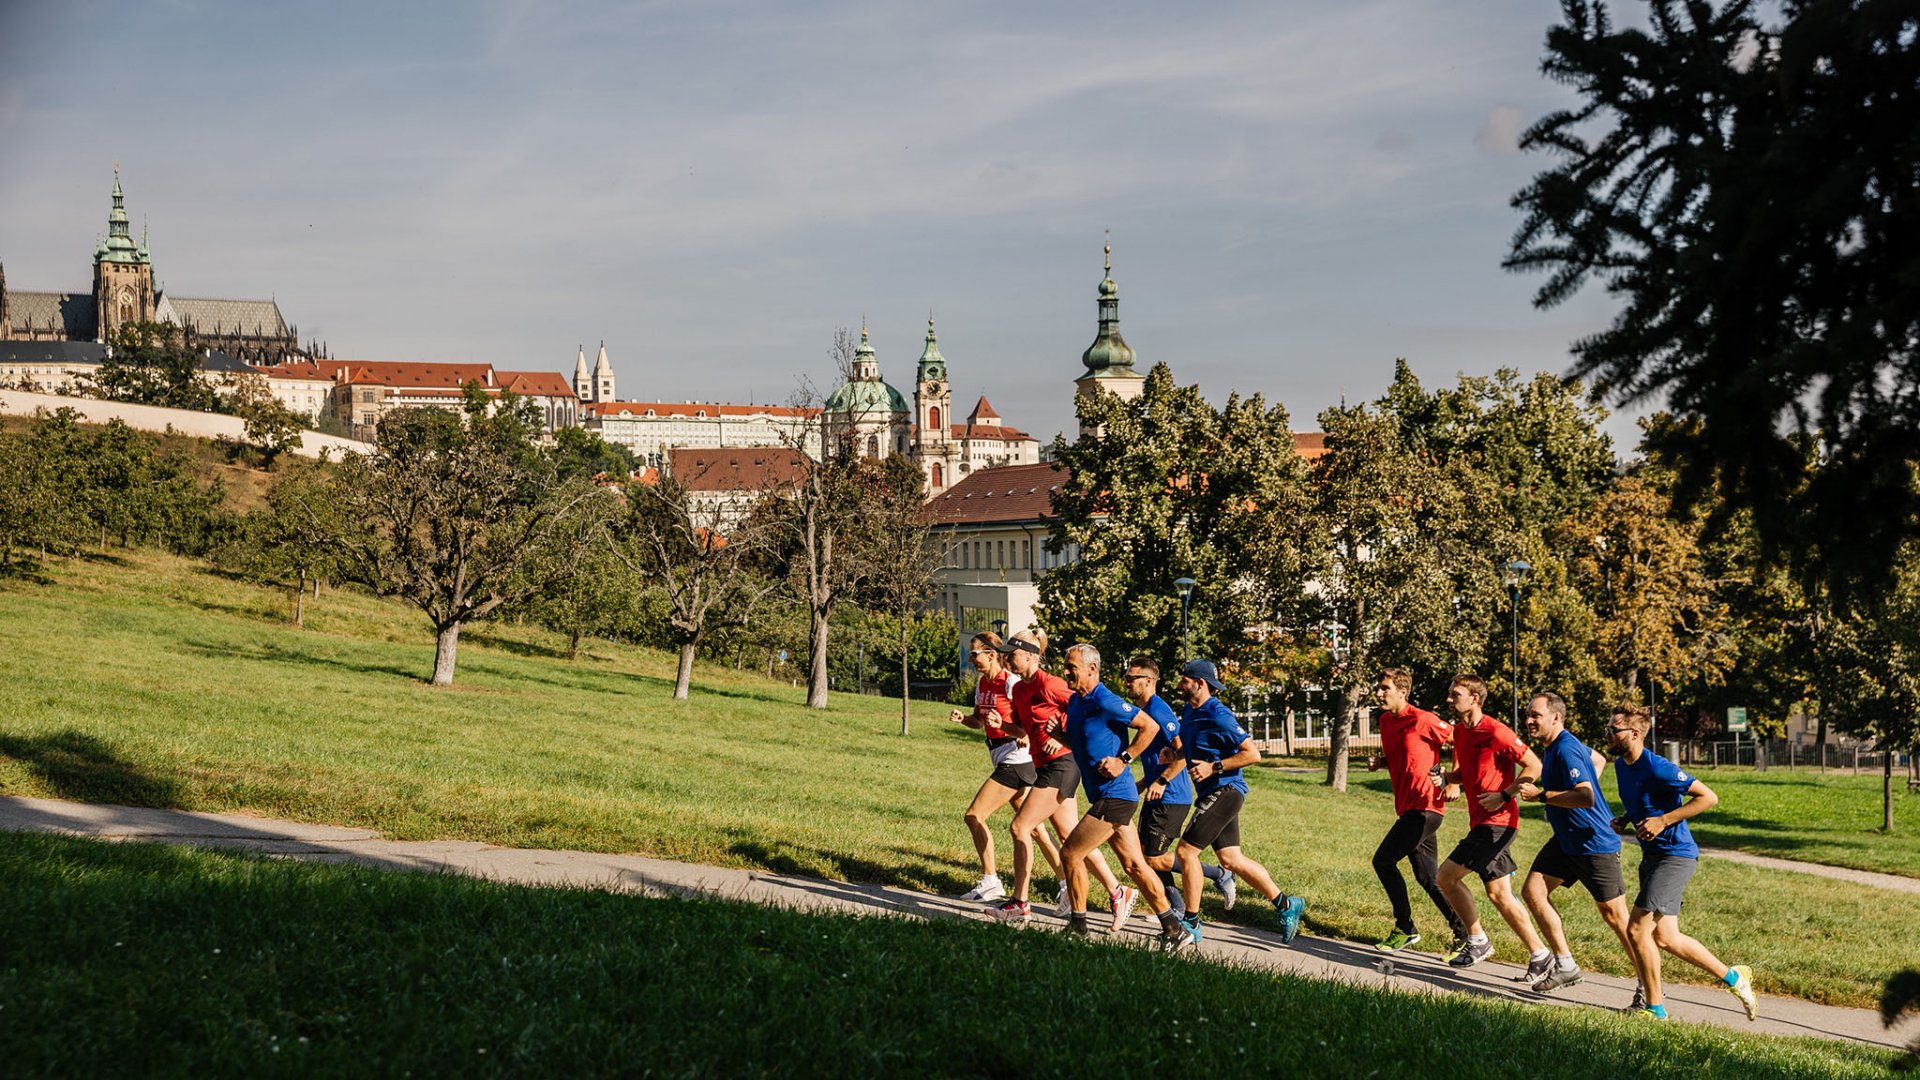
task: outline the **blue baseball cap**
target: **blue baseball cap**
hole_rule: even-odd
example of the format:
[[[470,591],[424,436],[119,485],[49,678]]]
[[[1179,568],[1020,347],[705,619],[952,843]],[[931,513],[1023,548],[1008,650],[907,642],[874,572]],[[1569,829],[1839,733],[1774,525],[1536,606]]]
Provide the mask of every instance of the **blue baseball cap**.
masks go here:
[[[1213,662],[1203,659],[1194,659],[1186,662],[1181,669],[1180,675],[1197,679],[1205,683],[1216,693],[1224,692],[1226,688],[1219,679],[1217,670]]]

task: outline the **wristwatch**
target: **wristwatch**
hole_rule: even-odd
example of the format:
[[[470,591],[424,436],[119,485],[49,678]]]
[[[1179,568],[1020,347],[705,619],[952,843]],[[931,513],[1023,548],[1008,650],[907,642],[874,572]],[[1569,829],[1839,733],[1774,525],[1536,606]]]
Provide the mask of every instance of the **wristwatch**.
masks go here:
[[[1125,763],[1130,765],[1134,762],[1134,758],[1130,752],[1123,749],[1117,756]]]

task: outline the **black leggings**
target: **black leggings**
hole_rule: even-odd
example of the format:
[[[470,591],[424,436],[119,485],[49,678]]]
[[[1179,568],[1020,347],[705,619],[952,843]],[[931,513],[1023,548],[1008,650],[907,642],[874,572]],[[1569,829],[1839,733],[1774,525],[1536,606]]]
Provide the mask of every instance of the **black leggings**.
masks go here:
[[[1373,857],[1373,867],[1390,899],[1397,928],[1408,935],[1415,932],[1409,894],[1398,864],[1403,858],[1411,861],[1415,879],[1446,919],[1456,938],[1465,939],[1466,930],[1437,886],[1438,856],[1436,835],[1444,816],[1434,811],[1412,810],[1400,816],[1381,842]]]

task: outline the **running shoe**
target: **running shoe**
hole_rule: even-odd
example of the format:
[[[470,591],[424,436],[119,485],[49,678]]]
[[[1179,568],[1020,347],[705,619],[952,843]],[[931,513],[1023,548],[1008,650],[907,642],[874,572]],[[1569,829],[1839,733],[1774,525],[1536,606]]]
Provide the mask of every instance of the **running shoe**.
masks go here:
[[[1458,948],[1448,960],[1450,966],[1461,968],[1469,967],[1492,956],[1495,950],[1490,939],[1477,944],[1469,940],[1461,942]]]
[[[1643,1006],[1629,1011],[1636,1017],[1660,1021],[1664,1021],[1670,1019],[1670,1014],[1663,1015],[1655,1012],[1651,1009]]]
[[[1217,884],[1222,896],[1222,908],[1229,911],[1233,909],[1237,900],[1237,880],[1235,875],[1229,872],[1219,879]]]
[[[1629,1005],[1621,1011],[1630,1014],[1647,1009],[1643,987],[1636,983],[1633,995]]]
[[[1531,989],[1537,993],[1547,993],[1561,988],[1578,984],[1583,981],[1583,972],[1578,967],[1564,968],[1555,964],[1545,977],[1531,984]]]
[[[1138,889],[1122,885],[1112,897],[1112,921],[1108,933],[1119,933],[1137,907],[1139,899]]]
[[[1283,894],[1276,899],[1276,907],[1281,917],[1281,936],[1283,943],[1290,944],[1298,937],[1303,919],[1305,906],[1304,898]]]
[[[988,909],[990,915],[998,921],[1018,925],[1029,923],[1032,916],[1029,902],[1009,899],[996,906]]]
[[[1091,936],[1091,931],[1087,919],[1083,916],[1076,918],[1070,918],[1063,932],[1069,936],[1083,938]]]
[[[1191,943],[1197,945],[1203,941],[1203,924],[1198,914],[1181,915],[1180,922],[1182,927],[1190,937]]]
[[[1526,983],[1530,985],[1543,979],[1552,972],[1554,965],[1554,958],[1550,954],[1535,960],[1530,960],[1524,972],[1512,977],[1512,981]]]
[[[1374,945],[1376,949],[1383,952],[1396,952],[1417,944],[1422,940],[1421,935],[1417,933],[1410,934],[1397,929]]]
[[[1727,986],[1728,991],[1739,999],[1750,1021],[1757,1020],[1757,1000],[1752,987],[1751,969],[1744,965],[1735,965],[1729,970],[1736,975],[1736,982]]]
[[[1004,899],[1005,891],[1000,878],[996,875],[984,875],[974,886],[960,898],[969,901],[989,902]]]
[[[1058,889],[1055,913],[1058,918],[1065,919],[1071,915],[1071,903],[1066,882],[1061,882]]]
[[[1163,927],[1157,938],[1158,945],[1165,951],[1172,952],[1197,945],[1199,941],[1199,932],[1196,926],[1188,926],[1184,917],[1179,925]]]

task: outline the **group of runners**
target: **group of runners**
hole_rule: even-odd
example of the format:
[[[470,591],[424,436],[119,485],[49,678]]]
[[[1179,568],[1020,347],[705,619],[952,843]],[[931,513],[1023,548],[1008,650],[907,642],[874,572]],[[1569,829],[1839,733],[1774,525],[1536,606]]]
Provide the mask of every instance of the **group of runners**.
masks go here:
[[[1389,900],[1395,926],[1375,947],[1390,954],[1421,942],[1401,864],[1404,860],[1453,933],[1452,967],[1472,967],[1495,952],[1466,879],[1478,875],[1486,897],[1530,954],[1520,980],[1544,994],[1583,980],[1550,894],[1562,886],[1583,885],[1630,958],[1638,979],[1628,1011],[1663,1020],[1662,952],[1686,960],[1720,980],[1753,1020],[1758,1014],[1749,968],[1725,963],[1678,927],[1683,894],[1700,856],[1686,821],[1718,803],[1711,788],[1645,746],[1652,725],[1647,710],[1629,702],[1613,709],[1607,732],[1622,812],[1614,814],[1598,783],[1609,761],[1567,730],[1565,699],[1548,691],[1530,698],[1523,722],[1538,751],[1485,710],[1487,685],[1475,675],[1455,676],[1447,691],[1448,720],[1411,704],[1412,675],[1390,667],[1375,682],[1381,750],[1368,758],[1368,769],[1389,772],[1396,818],[1375,852],[1372,864]],[[1090,881],[1098,878],[1107,896],[1107,932],[1118,932],[1140,906],[1159,922],[1159,942],[1176,950],[1202,941],[1201,892],[1211,882],[1231,910],[1243,882],[1275,907],[1283,942],[1300,933],[1306,900],[1282,891],[1266,868],[1243,851],[1238,818],[1249,790],[1241,769],[1259,760],[1260,750],[1218,695],[1225,690],[1211,661],[1191,659],[1178,672],[1179,713],[1160,697],[1161,669],[1151,657],[1123,661],[1124,696],[1104,684],[1099,650],[1081,643],[1066,650],[1061,677],[1046,671],[1047,636],[1036,628],[1002,639],[984,632],[969,640],[970,659],[979,674],[973,710],[953,710],[952,720],[984,732],[993,768],[964,814],[980,859],[981,877],[963,898],[988,903],[991,917],[1013,923],[1029,922],[1036,848],[1059,881],[1056,912],[1071,933],[1088,934]],[[1551,830],[1514,895],[1514,847],[1523,800],[1541,802]],[[1011,806],[1014,874],[1011,887],[1000,878],[990,816]],[[1437,836],[1449,804],[1462,801],[1468,810],[1468,832],[1442,861]],[[1633,836],[1641,847],[1636,898],[1629,907],[1620,860],[1621,836]],[[1130,885],[1114,875],[1100,849],[1111,849]],[[1079,814],[1075,788],[1084,786],[1089,806]]]

